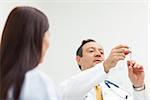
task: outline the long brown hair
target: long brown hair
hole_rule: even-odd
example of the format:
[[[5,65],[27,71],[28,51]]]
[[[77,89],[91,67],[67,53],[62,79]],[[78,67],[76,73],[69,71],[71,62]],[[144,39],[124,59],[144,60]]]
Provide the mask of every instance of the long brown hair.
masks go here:
[[[25,76],[26,72],[36,67],[39,63],[41,59],[42,51],[42,42],[44,35],[45,32],[48,31],[49,27],[48,20],[46,16],[40,11],[36,8],[23,6],[24,7],[17,7],[12,10],[8,17],[3,31],[2,36],[0,47],[0,100],[4,100],[7,99],[8,92],[10,88],[13,88],[13,99],[18,100],[20,95],[22,86]]]

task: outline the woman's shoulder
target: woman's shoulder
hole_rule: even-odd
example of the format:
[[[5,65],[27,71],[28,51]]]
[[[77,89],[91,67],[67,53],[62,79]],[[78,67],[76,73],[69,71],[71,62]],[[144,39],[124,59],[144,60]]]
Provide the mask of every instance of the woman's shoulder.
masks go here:
[[[29,71],[26,73],[24,82],[22,90],[22,96],[26,98],[27,97],[33,97],[33,99],[35,99],[34,97],[38,98],[42,98],[37,100],[40,100],[45,99],[50,100],[47,98],[53,97],[51,96],[56,97],[56,92],[55,85],[52,79],[51,79],[44,73],[38,68],[34,68],[36,69],[33,69]]]
[[[49,86],[55,87],[54,81],[49,77],[42,71],[37,67],[38,68],[35,68],[27,72],[25,76],[25,82],[29,82],[30,84],[31,85],[35,85],[33,86],[38,85],[44,87],[48,87],[46,86],[50,87]]]
[[[42,71],[37,67],[27,72],[25,76],[26,79],[31,79],[35,81],[41,81],[41,80],[45,81],[49,81],[53,82],[51,78],[49,77]]]

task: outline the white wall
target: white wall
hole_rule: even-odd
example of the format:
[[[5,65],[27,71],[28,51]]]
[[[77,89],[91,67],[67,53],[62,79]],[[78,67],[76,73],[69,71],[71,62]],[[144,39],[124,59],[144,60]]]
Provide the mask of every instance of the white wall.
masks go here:
[[[149,46],[150,40],[150,33],[149,35],[150,31],[150,0],[148,0],[148,39],[147,37],[148,41],[148,75],[147,73],[148,78],[147,81],[148,79],[148,84],[149,88],[148,86],[149,90],[148,93],[149,91],[149,96],[150,94],[150,66],[149,68],[150,62],[150,51],[149,53],[150,49],[150,44]]]
[[[146,82],[148,79],[148,71],[147,73],[148,67],[148,30],[148,9],[146,0],[132,0],[128,1],[124,0],[118,1],[120,0],[104,0],[106,1],[101,0],[97,1],[97,0],[91,1],[93,0],[88,0],[88,2],[84,1],[80,2],[81,1],[62,1],[58,0],[54,1],[50,1],[42,2],[29,1],[23,2],[0,2],[0,32],[2,32],[3,27],[8,14],[13,7],[17,5],[31,5],[40,9],[49,17],[50,27],[50,34],[51,32],[50,41],[50,47],[47,55],[45,61],[44,65],[41,69],[51,77],[58,83],[62,81],[72,75],[76,74],[79,70],[75,60],[75,54],[76,50],[80,44],[83,39],[92,38],[98,42],[103,45],[105,51],[106,57],[107,57],[112,47],[121,43],[128,44],[132,49],[133,55],[132,53],[132,58],[140,63],[144,65],[146,73]],[[116,82],[124,86],[127,86],[124,84],[128,84],[127,72],[126,61],[121,61],[118,65],[118,67],[112,70],[109,77]]]

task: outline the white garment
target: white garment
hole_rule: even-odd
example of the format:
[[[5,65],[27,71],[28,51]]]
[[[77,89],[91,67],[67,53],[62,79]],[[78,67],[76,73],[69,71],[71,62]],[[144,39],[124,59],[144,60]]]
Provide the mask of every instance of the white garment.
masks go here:
[[[132,95],[132,94],[126,91],[116,87],[114,85],[108,84],[112,87],[110,88],[103,82],[101,82],[100,85],[102,89],[103,99],[104,100],[133,100]],[[92,88],[87,94],[85,98],[87,98],[84,100],[96,100],[96,95],[95,88]],[[127,99],[124,98],[127,96]]]
[[[126,99],[122,99],[115,93],[119,91],[124,91],[121,89],[119,90],[115,89],[114,88],[115,92],[111,90],[103,83],[107,76],[104,70],[102,63],[101,64],[97,64],[95,67],[88,69],[84,71],[83,71],[77,75],[74,76],[65,81],[60,84],[61,94],[60,92],[62,100],[96,100],[96,97],[94,87],[98,84],[100,83],[102,88],[103,96],[104,100],[124,100]],[[128,100],[147,100],[146,97],[145,91],[144,90],[139,92],[133,91],[135,93],[128,93],[131,94]],[[134,96],[131,95],[133,94]]]
[[[20,97],[20,99],[18,100],[58,100],[57,95],[55,88],[55,85],[54,85],[52,80],[51,80],[43,73],[37,68],[36,68],[32,69],[33,70],[27,72],[25,76],[25,78],[21,92]],[[8,97],[11,98],[12,96],[12,88],[9,92]]]

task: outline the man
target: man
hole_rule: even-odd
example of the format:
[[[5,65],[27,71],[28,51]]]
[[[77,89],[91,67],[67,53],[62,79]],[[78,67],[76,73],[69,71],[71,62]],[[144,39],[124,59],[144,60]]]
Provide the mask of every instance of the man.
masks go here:
[[[76,55],[76,60],[79,66],[79,67],[82,71],[81,73],[77,75],[72,77],[61,84],[62,89],[61,92],[63,100],[146,100],[145,90],[144,77],[144,73],[143,66],[142,66],[138,64],[134,61],[128,61],[128,69],[129,77],[133,86],[134,92],[133,90],[134,99],[133,99],[131,94],[119,88],[119,86],[107,80],[106,81],[106,76],[110,69],[114,67],[116,67],[116,65],[120,60],[124,60],[127,54],[131,53],[128,46],[124,45],[119,45],[113,48],[109,56],[105,61],[104,58],[104,51],[102,47],[94,40],[90,39],[86,40],[84,40],[81,45],[78,49]]]

